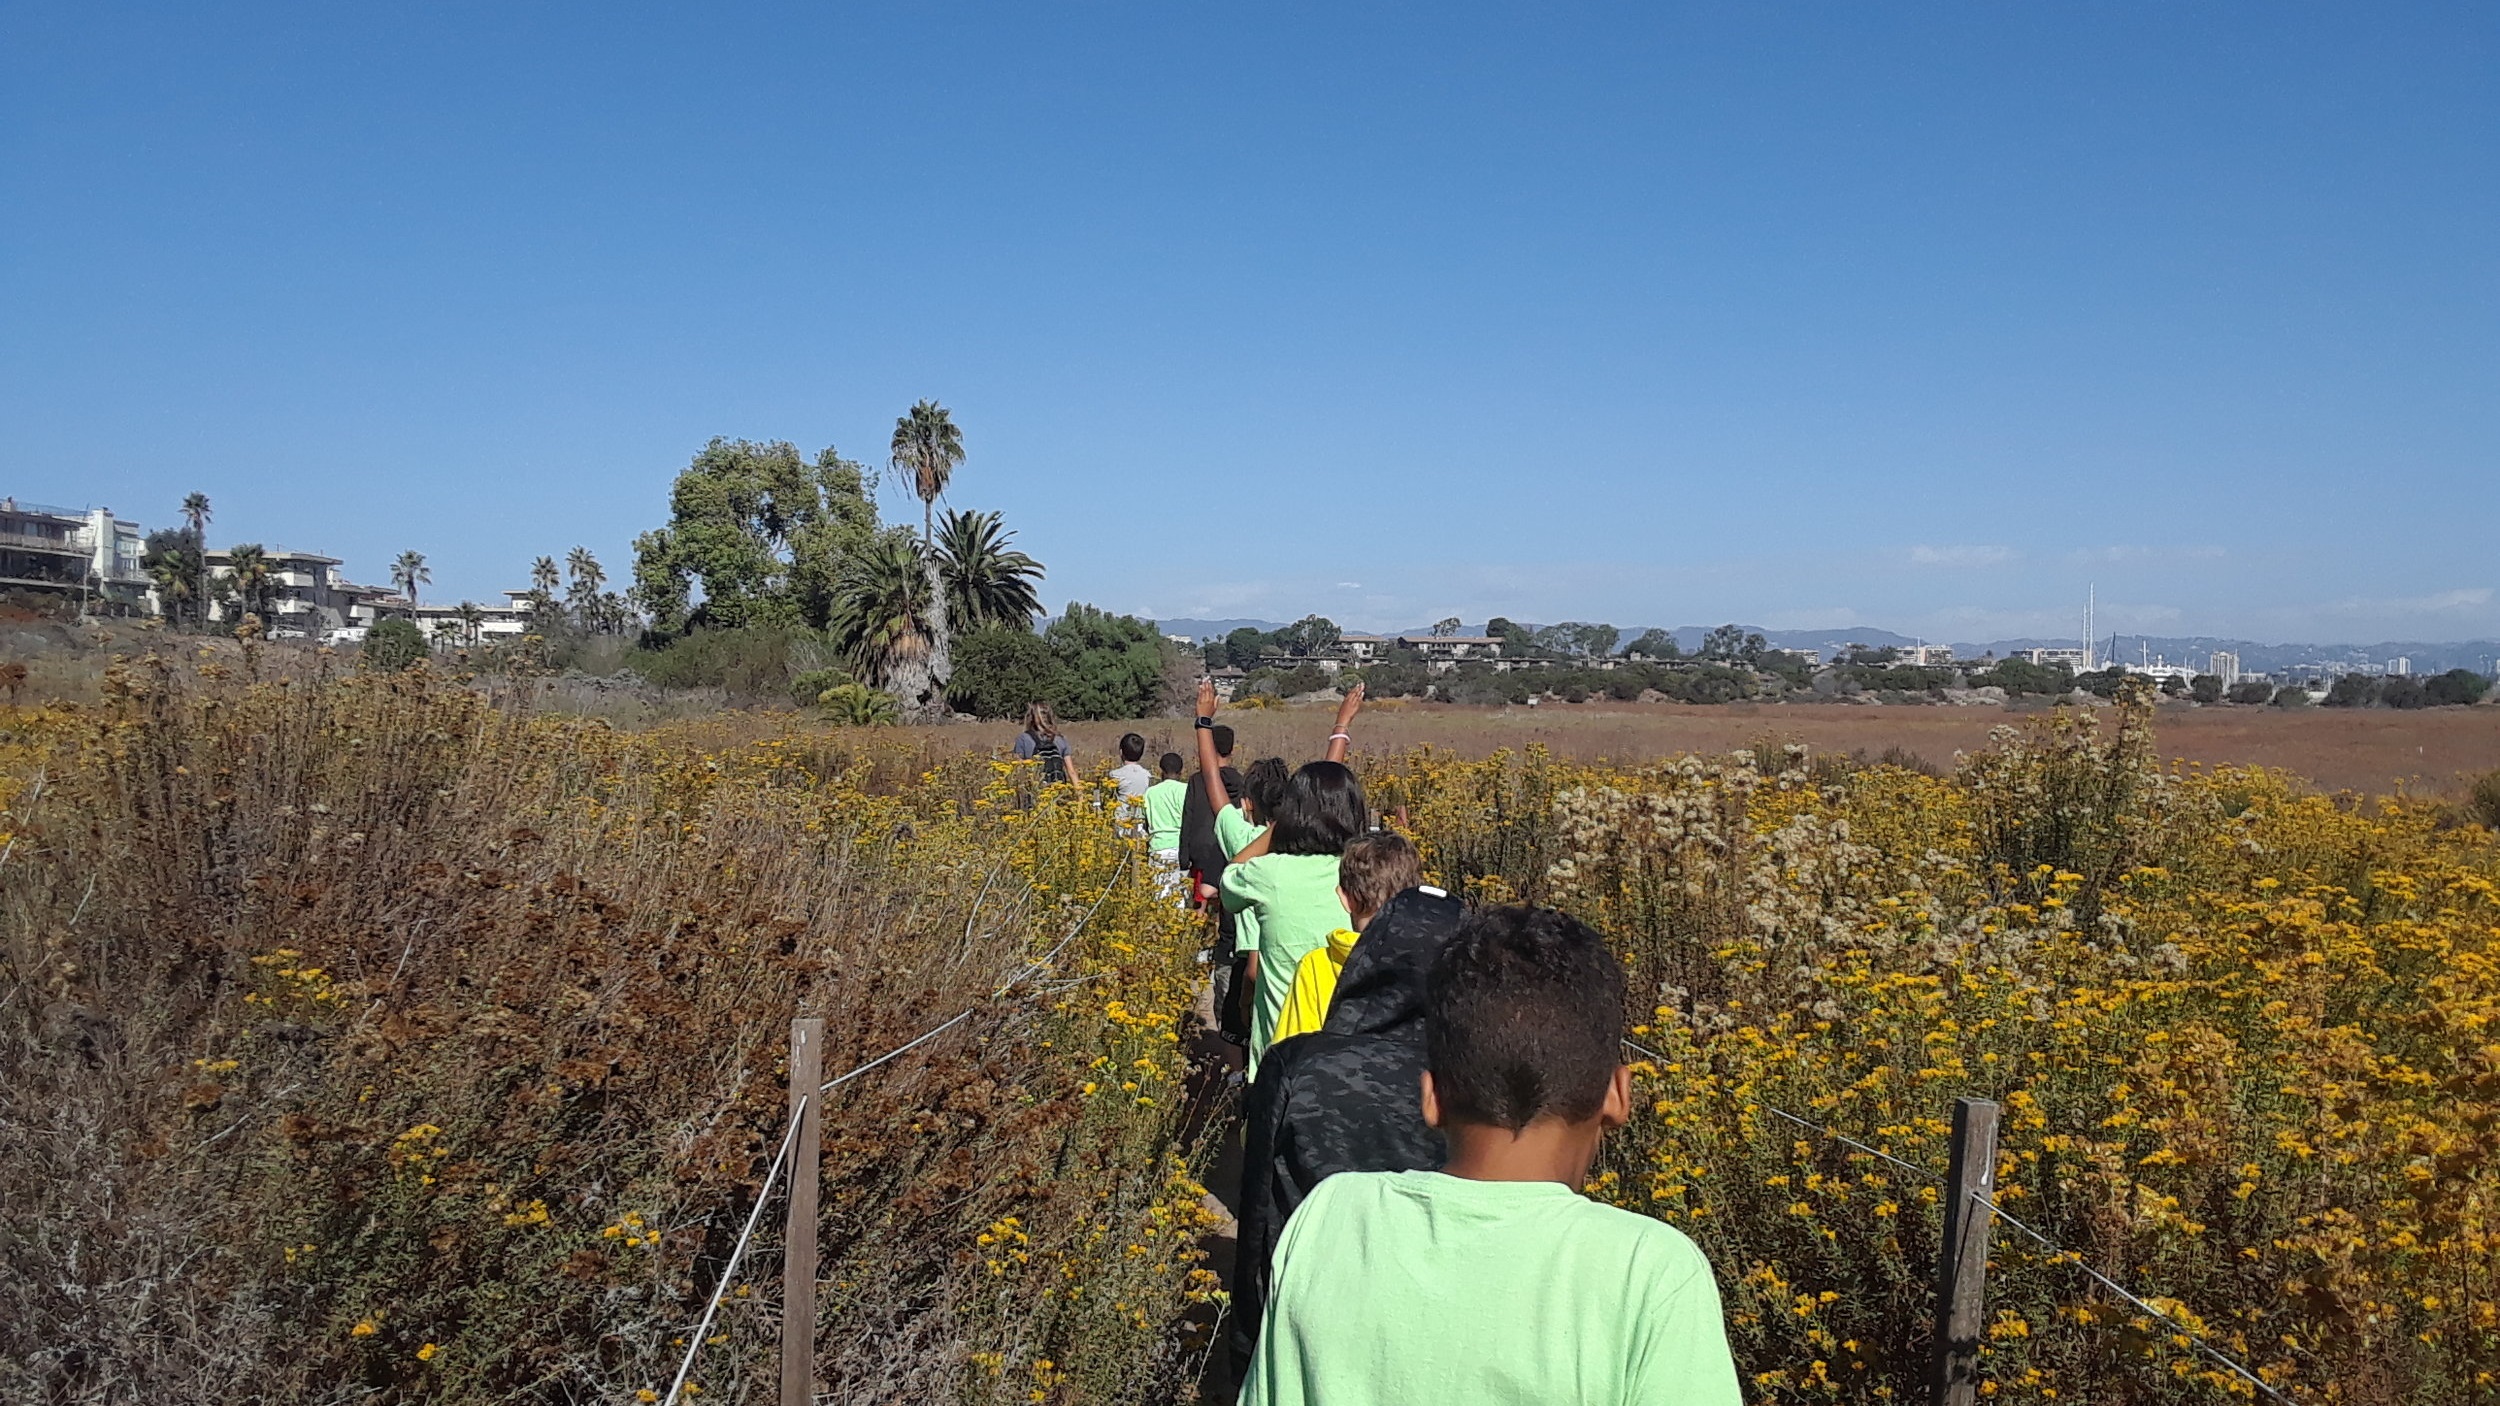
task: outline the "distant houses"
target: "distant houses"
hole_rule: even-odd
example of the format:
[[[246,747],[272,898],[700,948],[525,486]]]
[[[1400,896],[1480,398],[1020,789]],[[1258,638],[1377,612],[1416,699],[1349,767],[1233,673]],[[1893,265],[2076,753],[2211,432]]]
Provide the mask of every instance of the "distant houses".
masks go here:
[[[340,557],[270,546],[259,550],[266,571],[260,612],[267,637],[337,644],[360,642],[377,622],[392,617],[412,619],[431,640],[462,643],[520,636],[528,630],[530,591],[506,591],[500,604],[413,603],[393,588],[356,583],[346,576]],[[0,592],[25,592],[62,598],[83,610],[160,616],[165,612],[156,584],[142,564],[147,542],[142,528],[104,508],[71,509],[0,497]],[[205,551],[208,576],[225,585],[211,594],[207,618],[226,629],[239,624],[248,607],[235,590],[236,548]]]

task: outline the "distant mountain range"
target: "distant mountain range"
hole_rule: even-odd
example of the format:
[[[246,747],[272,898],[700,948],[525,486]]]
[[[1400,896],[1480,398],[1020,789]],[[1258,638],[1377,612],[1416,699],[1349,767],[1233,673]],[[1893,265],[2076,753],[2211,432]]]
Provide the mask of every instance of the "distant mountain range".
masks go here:
[[[2362,644],[2269,643],[2207,636],[2172,637],[2123,634],[2098,641],[2101,654],[2128,663],[2163,660],[2204,669],[2215,651],[2236,652],[2243,672],[2383,670],[2392,659],[2405,658],[2414,674],[2437,673],[2459,667],[2490,674],[2500,662],[2500,641],[2478,640],[2459,642],[2390,641]],[[1877,647],[1940,643],[1880,629],[1776,630],[1743,625],[1749,633],[1761,633],[1774,648],[1828,651],[1855,644]],[[1280,629],[1285,622],[1252,619],[1175,619],[1158,622],[1164,633],[1199,639],[1222,636],[1237,628]],[[1951,642],[1957,657],[1972,658],[2038,647],[2077,647],[2076,638],[2028,637],[1984,642]],[[1683,650],[1696,651],[1710,627],[1687,625],[1669,630]],[[1650,627],[1624,627],[1620,637],[1627,642]],[[1428,633],[1428,626],[1380,632],[1391,635]]]

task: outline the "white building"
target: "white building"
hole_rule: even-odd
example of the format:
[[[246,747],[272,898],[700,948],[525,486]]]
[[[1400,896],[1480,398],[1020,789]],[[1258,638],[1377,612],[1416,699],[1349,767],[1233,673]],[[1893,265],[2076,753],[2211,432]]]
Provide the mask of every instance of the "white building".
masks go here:
[[[2087,671],[2090,656],[2084,648],[2043,647],[2019,650],[2014,653],[2036,665],[2046,666],[2064,664],[2078,672]]]
[[[2242,675],[2239,656],[2232,651],[2214,651],[2210,657],[2208,672],[2217,677],[2226,689],[2240,681]]]
[[[1898,664],[1920,667],[1933,667],[1951,664],[1955,658],[1952,648],[1947,645],[1931,645],[1923,644],[1897,648],[1896,660]]]
[[[2391,677],[2401,677],[2410,676],[2412,672],[2411,662],[2408,656],[2400,656],[2387,661],[2385,673]]]

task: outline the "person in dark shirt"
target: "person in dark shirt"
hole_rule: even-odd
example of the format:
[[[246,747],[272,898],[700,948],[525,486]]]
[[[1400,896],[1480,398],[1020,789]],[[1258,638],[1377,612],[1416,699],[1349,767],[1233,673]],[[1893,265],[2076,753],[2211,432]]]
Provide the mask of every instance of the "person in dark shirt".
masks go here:
[[[1439,889],[1415,886],[1394,897],[1366,924],[1345,963],[1321,1030],[1280,1041],[1267,1052],[1248,1098],[1230,1335],[1236,1368],[1246,1370],[1259,1333],[1275,1248],[1290,1215],[1323,1179],[1340,1171],[1437,1171],[1447,1155],[1444,1140],[1423,1118],[1419,1090],[1426,1064],[1424,1020],[1427,972],[1465,918],[1464,904]]]
[[[1183,803],[1180,845],[1180,866],[1191,875],[1190,900],[1201,907],[1213,901],[1229,858],[1219,840],[1204,769],[1189,776]],[[1247,1043],[1248,1018],[1236,993],[1240,962],[1234,954],[1235,936],[1233,918],[1217,906],[1206,956],[1213,980],[1212,1007],[1219,1032],[1236,1043]],[[1217,756],[1229,759],[1235,744],[1234,730],[1218,724],[1209,729]],[[1218,770],[1224,793],[1228,797],[1242,795],[1240,774],[1227,764]]]

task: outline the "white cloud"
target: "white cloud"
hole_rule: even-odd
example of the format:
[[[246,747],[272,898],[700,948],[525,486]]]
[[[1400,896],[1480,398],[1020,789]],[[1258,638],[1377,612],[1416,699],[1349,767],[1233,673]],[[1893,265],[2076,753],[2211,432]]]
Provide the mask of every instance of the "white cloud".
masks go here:
[[[1915,565],[1957,568],[1979,568],[2003,565],[2015,560],[2016,554],[2013,549],[2000,545],[1957,545],[1935,546],[1922,544],[1909,548],[1909,560]]]

